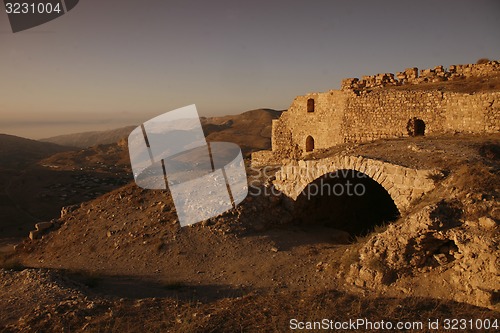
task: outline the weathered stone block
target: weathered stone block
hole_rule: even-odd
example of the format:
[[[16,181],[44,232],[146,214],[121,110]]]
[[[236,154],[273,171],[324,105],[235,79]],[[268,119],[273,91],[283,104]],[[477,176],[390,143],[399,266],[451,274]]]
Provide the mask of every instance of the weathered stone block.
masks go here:
[[[43,231],[48,229],[54,226],[52,222],[41,222],[36,224],[35,223],[35,227],[37,231]]]
[[[392,176],[392,180],[395,185],[400,186],[398,185],[403,185],[405,180],[405,176],[399,172],[399,173],[396,174]]]
[[[497,227],[498,225],[496,221],[488,217],[484,216],[482,217],[480,217],[478,221],[479,221],[480,226],[486,229],[493,229]]]
[[[29,237],[31,240],[35,240],[41,238],[41,236],[42,232],[38,230],[32,230],[34,231],[30,231],[29,236]]]

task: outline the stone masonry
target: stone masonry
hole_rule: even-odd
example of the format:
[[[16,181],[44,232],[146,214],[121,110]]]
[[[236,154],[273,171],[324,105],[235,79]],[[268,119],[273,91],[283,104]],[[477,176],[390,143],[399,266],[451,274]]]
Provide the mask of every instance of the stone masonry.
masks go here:
[[[363,76],[361,80],[357,78],[349,78],[342,80],[341,87],[342,90],[349,90],[358,91],[369,88],[375,88],[388,86],[392,85],[397,86],[409,84],[417,84],[429,82],[438,82],[456,80],[474,77],[484,77],[489,75],[493,72],[500,72],[500,62],[496,61],[490,61],[482,64],[453,65],[447,70],[442,66],[437,66],[432,69],[424,69],[420,71],[420,76],[416,67],[406,69],[405,71],[399,72],[395,75],[391,73],[386,73],[369,76]]]
[[[460,65],[452,66],[446,71],[441,65],[431,70],[422,70],[419,76],[417,68],[411,68],[399,73],[395,76],[391,73],[365,77],[361,80],[355,79],[347,79],[342,81],[342,89],[319,93],[312,93],[296,97],[288,110],[272,123],[272,151],[255,152],[252,156],[252,165],[256,166],[269,164],[282,165],[281,161],[288,158],[300,159],[312,151],[326,148],[345,143],[359,143],[384,138],[394,138],[408,136],[407,125],[411,119],[420,121],[425,127],[425,135],[435,135],[458,132],[469,133],[496,133],[500,131],[500,91],[489,91],[466,93],[425,89],[382,89],[388,85],[412,85],[428,82],[442,81],[473,77],[485,77],[489,75],[500,75],[500,63],[496,61],[478,65]]]
[[[358,156],[332,156],[327,158],[315,160],[291,160],[286,163],[276,175],[274,186],[294,200],[299,196],[309,183],[322,176],[330,172],[334,172],[338,170],[355,170],[365,174],[382,185],[389,194],[400,212],[406,211],[412,202],[420,198],[426,193],[434,188],[434,183],[431,176],[441,173],[437,170],[417,170],[377,160],[365,158]]]

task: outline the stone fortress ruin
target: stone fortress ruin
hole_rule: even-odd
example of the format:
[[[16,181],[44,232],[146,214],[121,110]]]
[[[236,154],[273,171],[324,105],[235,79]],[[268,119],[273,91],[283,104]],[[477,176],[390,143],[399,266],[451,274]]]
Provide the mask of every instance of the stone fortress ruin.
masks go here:
[[[252,167],[265,170],[267,166],[280,166],[268,179],[268,185],[283,194],[295,223],[304,226],[320,225],[348,233],[350,239],[370,235],[360,249],[347,250],[345,257],[351,263],[340,267],[338,275],[359,288],[389,292],[399,290],[406,294],[452,299],[477,305],[499,308],[498,265],[490,265],[498,262],[498,212],[498,198],[479,189],[483,177],[496,177],[485,167],[469,160],[450,149],[449,158],[464,164],[463,168],[456,166],[449,170],[441,169],[440,163],[402,163],[390,153],[415,153],[420,161],[435,153],[437,159],[446,158],[448,153],[441,149],[421,151],[418,144],[429,140],[408,140],[409,144],[380,144],[382,151],[388,151],[387,158],[382,153],[373,155],[356,152],[356,144],[385,138],[401,138],[413,136],[434,136],[437,143],[445,134],[466,133],[482,135],[500,132],[500,61],[490,61],[480,64],[451,66],[447,71],[441,66],[420,71],[411,68],[397,74],[382,74],[342,80],[341,89],[295,97],[291,107],[272,123],[272,150],[252,153]],[[362,187],[365,191],[361,194],[349,195],[346,190],[349,184]],[[417,291],[411,288],[423,284],[429,286]],[[465,136],[457,136],[457,148]],[[463,175],[469,172],[468,179],[462,182]],[[475,196],[481,198],[476,201],[469,199]]]
[[[252,164],[256,166],[274,164],[279,166],[284,158],[301,159],[314,150],[327,148],[344,143],[360,143],[385,138],[453,133],[496,133],[500,131],[500,91],[493,89],[466,90],[466,92],[443,88],[444,84],[438,85],[444,81],[453,81],[460,84],[474,79],[487,87],[489,78],[500,75],[500,61],[489,61],[481,64],[453,65],[446,70],[443,66],[438,66],[433,69],[424,69],[419,72],[417,68],[410,68],[396,74],[388,73],[341,80],[341,90],[331,90],[327,92],[318,92],[296,97],[287,111],[283,113],[279,119],[272,121],[272,151],[262,151],[252,154]]]

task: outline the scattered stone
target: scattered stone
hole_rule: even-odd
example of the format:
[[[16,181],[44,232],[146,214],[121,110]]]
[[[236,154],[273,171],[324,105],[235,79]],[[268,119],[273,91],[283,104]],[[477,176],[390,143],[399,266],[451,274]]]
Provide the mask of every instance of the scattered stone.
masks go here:
[[[345,276],[348,282],[364,288],[379,290],[389,282],[399,288],[425,279],[428,284],[442,284],[442,272],[456,272],[461,275],[446,280],[446,288],[457,296],[449,296],[460,301],[482,306],[494,307],[495,303],[489,293],[478,294],[477,290],[491,290],[500,288],[498,281],[499,270],[497,238],[493,230],[489,238],[477,225],[491,227],[495,221],[487,217],[482,217],[480,223],[456,223],[460,218],[461,207],[441,200],[441,202],[423,207],[416,212],[408,215],[399,223],[389,225],[385,231],[374,235],[358,250],[359,257],[345,269],[348,270]],[[346,253],[344,258],[353,258],[352,253]],[[428,275],[416,276],[415,272]]]
[[[321,261],[316,264],[316,271],[319,272],[323,271],[328,265],[328,264]]]
[[[60,217],[62,218],[66,216],[68,214],[76,210],[81,206],[79,205],[70,205],[72,206],[68,206],[62,207],[61,212],[61,213]]]

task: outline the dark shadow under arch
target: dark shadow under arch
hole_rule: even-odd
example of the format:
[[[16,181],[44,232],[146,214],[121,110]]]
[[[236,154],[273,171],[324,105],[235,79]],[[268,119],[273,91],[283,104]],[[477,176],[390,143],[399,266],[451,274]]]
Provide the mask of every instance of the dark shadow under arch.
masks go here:
[[[340,170],[336,172],[328,173],[309,184],[298,198],[295,204],[295,210],[296,218],[300,224],[322,225],[346,231],[352,236],[363,236],[374,230],[375,227],[394,221],[398,218],[399,212],[394,202],[387,191],[378,183],[363,173],[352,170]]]

